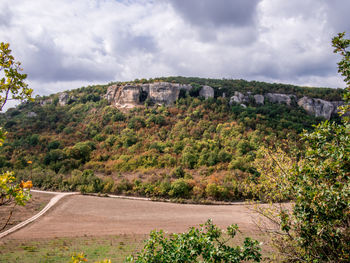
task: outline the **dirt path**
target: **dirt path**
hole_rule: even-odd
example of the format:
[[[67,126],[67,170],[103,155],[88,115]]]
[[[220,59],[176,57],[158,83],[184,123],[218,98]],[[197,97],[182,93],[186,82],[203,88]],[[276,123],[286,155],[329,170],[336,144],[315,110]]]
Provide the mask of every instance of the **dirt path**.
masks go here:
[[[78,193],[70,193],[56,192],[52,192],[36,190],[32,190],[31,192],[42,194],[53,194],[53,196],[45,207],[36,214],[33,216],[23,221],[11,228],[6,230],[6,231],[0,233],[0,239],[15,232],[24,227],[32,222],[33,222],[43,215],[51,208],[60,200],[65,196],[77,194]]]
[[[13,204],[9,205],[0,206],[0,227],[2,228],[8,219],[11,211],[13,210],[13,213],[8,224],[5,229],[1,232],[5,231],[20,223],[36,214],[46,206],[53,196],[52,194],[32,192],[32,196],[30,200],[26,204],[25,206],[20,206],[18,205],[13,208]]]
[[[225,227],[233,223],[237,223],[240,228],[246,233],[257,230],[252,218],[256,216],[246,205],[219,205],[215,206],[189,205],[169,203],[119,199],[88,196],[75,195],[65,198],[59,202],[42,217],[29,225],[4,238],[7,239],[27,239],[82,236],[96,236],[126,234],[147,234],[154,229],[162,229],[169,232],[179,232],[187,230],[191,226],[197,226],[205,221],[209,218],[213,219],[214,223],[221,227]]]

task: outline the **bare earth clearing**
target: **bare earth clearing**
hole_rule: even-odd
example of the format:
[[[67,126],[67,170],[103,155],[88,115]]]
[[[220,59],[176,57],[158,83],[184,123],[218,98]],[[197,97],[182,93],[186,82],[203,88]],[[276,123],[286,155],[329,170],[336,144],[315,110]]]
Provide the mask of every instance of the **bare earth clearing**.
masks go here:
[[[244,234],[249,235],[250,233],[258,231],[252,219],[257,216],[245,205],[221,205],[211,206],[180,204],[119,199],[77,195],[66,197],[61,200],[43,216],[36,221],[3,239],[15,239],[28,240],[40,238],[70,237],[87,236],[99,236],[129,234],[147,234],[154,229],[162,229],[169,232],[182,232],[187,230],[191,226],[197,226],[205,221],[209,218],[213,219],[214,223],[223,228],[233,223],[237,223]]]
[[[4,231],[33,216],[36,214],[45,207],[45,206],[50,200],[50,199],[54,197],[54,195],[50,194],[32,192],[31,191],[32,197],[25,206],[16,206],[14,210],[8,225],[6,227],[3,231]],[[0,229],[4,225],[8,218],[9,214],[12,209],[13,206],[1,206],[0,209]]]

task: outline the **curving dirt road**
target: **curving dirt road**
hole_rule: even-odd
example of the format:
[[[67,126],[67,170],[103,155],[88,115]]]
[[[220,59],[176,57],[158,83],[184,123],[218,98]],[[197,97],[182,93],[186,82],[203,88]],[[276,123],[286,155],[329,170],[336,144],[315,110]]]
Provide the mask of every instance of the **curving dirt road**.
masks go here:
[[[32,192],[38,193],[49,194],[53,194],[54,196],[44,208],[39,212],[30,218],[24,221],[5,231],[0,233],[0,239],[24,227],[30,223],[36,220],[43,215],[60,200],[64,197],[70,195],[79,194],[76,192],[65,193],[63,192],[52,192],[48,191],[34,190],[33,188]]]
[[[258,230],[253,219],[257,215],[250,210],[248,205],[218,205],[212,206],[180,204],[134,200],[110,198],[76,195],[72,195],[63,199],[34,222],[4,238],[7,239],[26,239],[83,236],[97,236],[127,234],[147,234],[154,229],[162,229],[169,232],[181,232],[186,230],[191,226],[197,226],[205,221],[209,218],[213,219],[214,223],[221,227],[225,227],[233,223],[237,223],[241,230],[247,233]]]

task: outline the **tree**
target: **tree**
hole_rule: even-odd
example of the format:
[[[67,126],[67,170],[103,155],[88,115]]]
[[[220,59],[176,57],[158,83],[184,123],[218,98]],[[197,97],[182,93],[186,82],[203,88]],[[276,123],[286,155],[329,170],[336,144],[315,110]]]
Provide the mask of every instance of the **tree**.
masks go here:
[[[144,263],[171,263],[175,262],[179,263],[192,262],[209,262],[213,263],[218,262],[245,262],[249,260],[249,262],[260,262],[261,256],[259,242],[249,238],[245,238],[243,246],[239,246],[233,247],[228,245],[229,241],[234,238],[238,230],[237,225],[228,226],[226,233],[228,238],[223,238],[223,231],[213,224],[210,219],[199,229],[191,227],[188,232],[177,234],[173,234],[167,237],[163,231],[152,231],[149,238],[146,242],[143,250],[135,257],[132,256],[128,257],[127,262]]]
[[[295,202],[292,213],[284,209],[280,210],[280,225],[281,231],[276,243],[288,262],[350,262],[350,127],[349,118],[344,117],[341,124],[332,123],[326,121],[316,126],[314,132],[306,132],[301,136],[307,146],[305,153],[301,153],[301,159],[289,175],[288,179]],[[342,54],[342,59],[338,64],[339,72],[344,76],[347,86],[345,90],[344,101],[349,103],[350,97],[350,50],[350,39],[344,39],[345,33],[341,33],[332,40],[334,52]],[[342,107],[341,115],[349,114],[349,105]]]
[[[14,58],[11,54],[11,50],[9,48],[9,44],[1,42],[0,45],[0,72],[5,76],[0,79],[0,94],[1,92],[0,101],[0,112],[8,100],[24,100],[26,99],[31,100],[31,97],[33,90],[29,88],[24,81],[28,75],[24,74],[21,74],[22,68],[20,67],[21,63],[20,62],[16,62]]]
[[[344,31],[343,33],[339,33],[338,36],[334,37],[332,41],[333,46],[335,49],[334,48],[334,53],[340,53],[341,56],[342,54],[342,58],[340,62],[338,62],[338,71],[343,77],[344,75],[344,80],[347,86],[345,89],[345,94],[344,92],[343,100],[348,103],[350,102],[350,52],[348,49],[350,46],[350,39],[344,39],[345,33]],[[348,104],[341,108],[342,110],[339,114],[345,115],[349,110],[350,105]],[[345,120],[348,122],[349,120],[350,119]]]
[[[27,75],[18,72],[22,70],[19,62],[15,62],[14,58],[11,54],[11,50],[9,48],[9,44],[1,42],[0,45],[0,72],[3,72],[4,77],[0,79],[0,112],[9,99],[18,99],[20,100],[31,99],[32,90],[28,88],[24,81]],[[9,214],[9,216],[5,223],[1,228],[0,231],[4,229],[10,220],[13,210],[16,205],[25,205],[30,198],[30,189],[32,186],[32,181],[17,183],[13,172],[7,172],[0,174],[0,206],[8,205],[12,205],[12,208]],[[0,146],[2,146],[6,137],[6,133],[0,126]]]

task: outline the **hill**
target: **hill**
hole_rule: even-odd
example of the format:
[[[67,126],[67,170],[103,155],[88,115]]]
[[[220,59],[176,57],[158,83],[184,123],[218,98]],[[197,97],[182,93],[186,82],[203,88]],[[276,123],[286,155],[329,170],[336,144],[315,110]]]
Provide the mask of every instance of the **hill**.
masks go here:
[[[341,101],[342,89],[312,88],[281,84],[271,84],[262,82],[237,80],[170,77],[152,80],[137,80],[128,83],[113,83],[86,87],[44,97],[36,97],[34,102],[28,102],[8,111],[0,116],[1,125],[8,131],[8,139],[0,153],[0,169],[15,169],[19,180],[31,179],[34,185],[43,189],[78,190],[85,192],[104,192],[139,195],[161,198],[191,199],[195,201],[204,199],[227,200],[238,200],[257,197],[250,186],[260,176],[254,166],[258,149],[263,146],[273,147],[280,146],[285,147],[287,151],[304,148],[297,135],[305,129],[308,130],[324,119],[310,114],[293,99],[288,103],[265,99],[262,105],[248,99],[250,95],[286,94],[291,98],[312,98],[317,101]],[[110,86],[123,87],[127,86],[136,87],[149,83],[156,83],[160,81],[191,86],[186,91],[180,92],[172,103],[160,105],[151,100],[147,94],[142,101],[140,96],[144,95],[141,88],[135,97],[139,105],[127,109],[117,107],[108,99],[107,92]],[[200,92],[203,85],[210,86],[213,90],[213,95],[205,99]],[[235,100],[234,96],[239,98],[242,93],[242,101]],[[337,117],[333,113],[332,118],[337,121]]]

